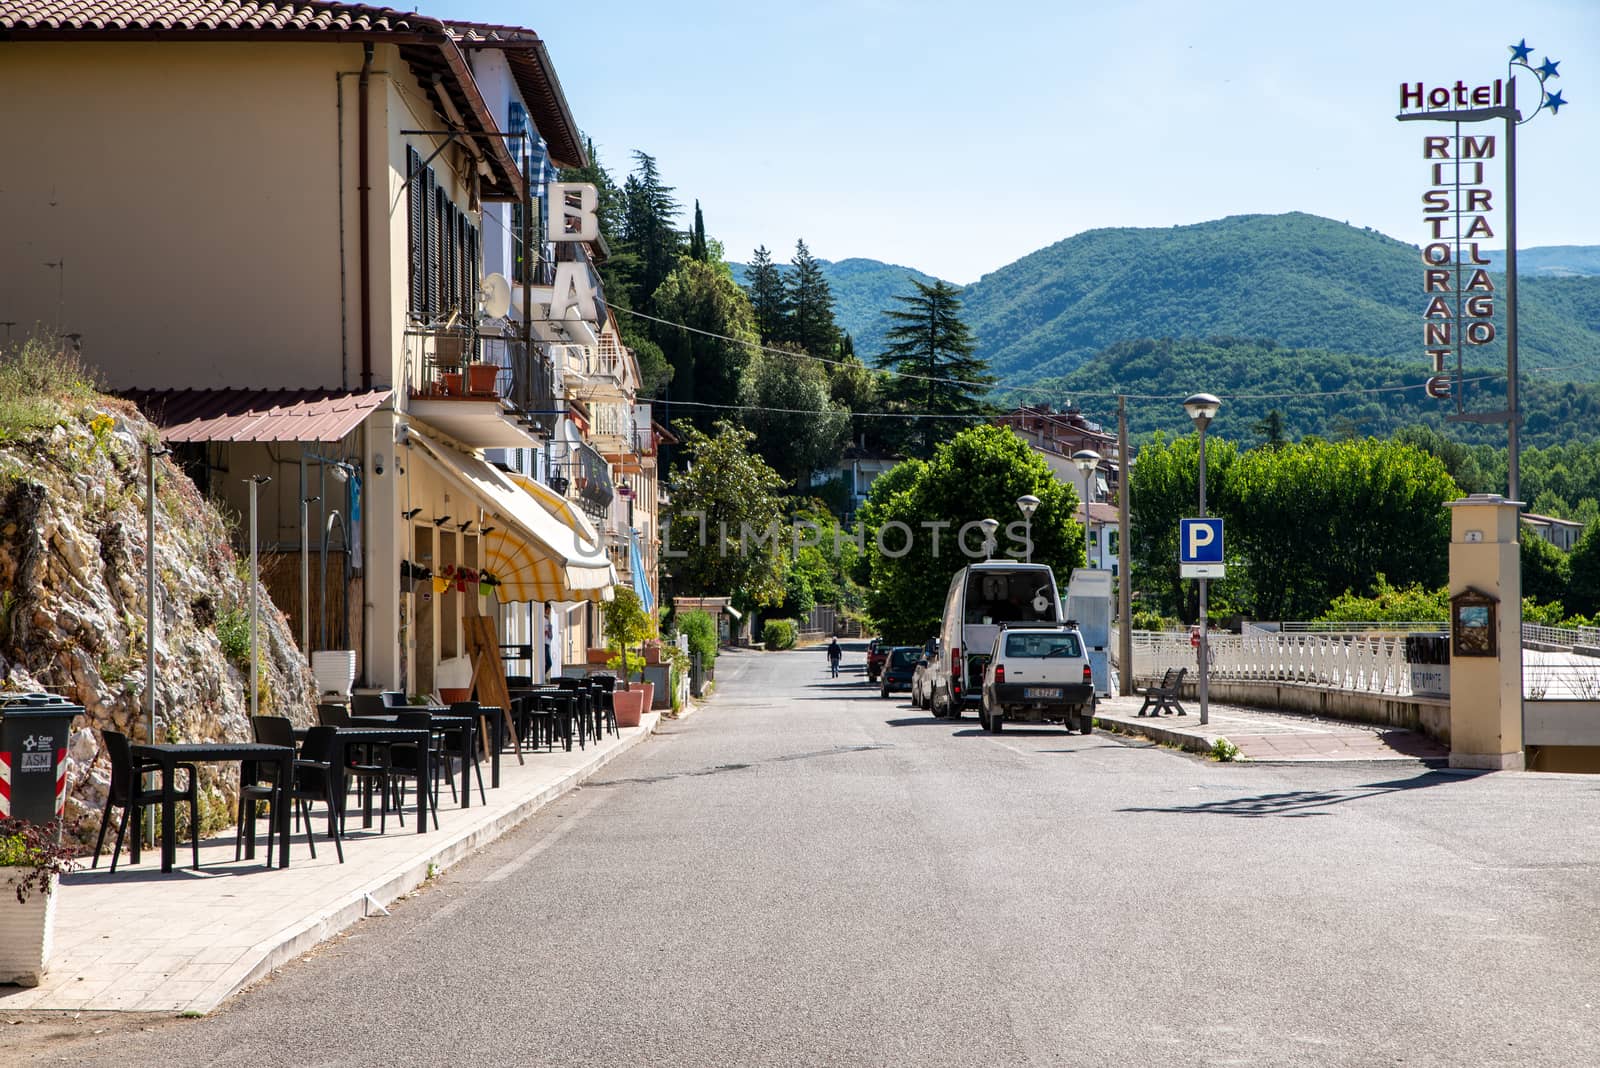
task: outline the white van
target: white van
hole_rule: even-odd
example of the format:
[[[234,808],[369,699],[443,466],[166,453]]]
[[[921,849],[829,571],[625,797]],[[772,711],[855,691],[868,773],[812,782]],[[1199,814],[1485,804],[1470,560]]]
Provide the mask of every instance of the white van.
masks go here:
[[[957,572],[950,583],[940,629],[941,654],[934,663],[931,707],[936,717],[961,717],[964,707],[980,707],[985,666],[1002,624],[1060,623],[1060,599],[1053,571],[1048,565],[1001,560],[971,564]]]

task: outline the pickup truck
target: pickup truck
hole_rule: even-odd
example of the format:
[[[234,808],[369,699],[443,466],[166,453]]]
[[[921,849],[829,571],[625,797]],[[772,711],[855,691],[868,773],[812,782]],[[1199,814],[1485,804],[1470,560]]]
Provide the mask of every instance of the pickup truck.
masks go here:
[[[1058,723],[1087,735],[1093,728],[1095,697],[1091,669],[1080,632],[1070,623],[1063,625],[1004,626],[997,635],[984,671],[979,718],[984,729],[998,734],[1006,722],[1031,723]]]

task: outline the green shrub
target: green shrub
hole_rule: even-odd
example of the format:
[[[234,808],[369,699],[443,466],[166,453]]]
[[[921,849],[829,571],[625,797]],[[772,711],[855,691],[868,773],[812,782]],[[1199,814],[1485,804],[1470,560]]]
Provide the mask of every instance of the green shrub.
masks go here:
[[[215,628],[223,653],[228,660],[242,669],[248,668],[250,652],[250,633],[249,612],[241,608],[236,608],[223,611],[217,617]]]
[[[1241,752],[1238,747],[1224,738],[1219,737],[1214,742],[1210,755],[1215,759],[1221,762],[1233,762]]]
[[[17,440],[64,422],[70,413],[90,402],[96,396],[94,375],[77,354],[60,348],[59,343],[39,337],[34,337],[0,352],[0,441]]]
[[[718,647],[718,631],[716,622],[709,613],[701,609],[694,609],[681,614],[678,620],[679,631],[688,637],[690,653],[700,655],[704,667],[708,669],[714,665]]]
[[[1153,631],[1157,632],[1182,629],[1181,625],[1178,620],[1162,616],[1158,611],[1150,610],[1142,610],[1132,613],[1132,629],[1138,631]]]
[[[786,619],[768,619],[762,625],[762,641],[767,649],[790,649],[795,646],[798,633],[798,627],[795,621]]]

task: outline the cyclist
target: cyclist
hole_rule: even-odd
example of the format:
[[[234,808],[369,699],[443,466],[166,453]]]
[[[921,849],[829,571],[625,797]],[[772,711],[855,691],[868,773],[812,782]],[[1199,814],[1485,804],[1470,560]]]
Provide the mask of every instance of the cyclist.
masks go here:
[[[832,677],[838,677],[840,662],[842,655],[842,650],[836,638],[833,638],[830,643],[827,650],[827,655],[830,663],[831,673]]]

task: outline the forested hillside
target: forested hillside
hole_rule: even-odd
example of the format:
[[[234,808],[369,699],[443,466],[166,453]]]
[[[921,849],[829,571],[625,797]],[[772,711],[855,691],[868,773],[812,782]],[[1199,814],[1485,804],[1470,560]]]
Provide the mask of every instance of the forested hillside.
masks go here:
[[[1085,232],[1024,257],[965,288],[963,300],[982,355],[1003,381],[1017,382],[1068,372],[1111,343],[1132,338],[1239,336],[1270,338],[1282,345],[1319,348],[1385,358],[1408,374],[1426,367],[1421,351],[1421,282],[1418,249],[1373,231],[1302,213],[1242,216],[1168,229],[1110,229]],[[1559,366],[1574,378],[1600,378],[1600,318],[1590,310],[1600,301],[1600,278],[1527,279],[1522,291],[1521,350],[1523,367]],[[1479,366],[1500,365],[1503,353],[1484,349]],[[1224,379],[1217,391],[1234,388]]]
[[[1413,366],[1387,358],[1277,345],[1269,340],[1210,339],[1120,341],[1069,374],[1043,382],[1023,396],[1060,407],[1069,397],[1102,422],[1115,415],[1115,393],[1128,393],[1129,421],[1136,435],[1156,430],[1187,434],[1192,427],[1174,396],[1202,390],[1221,394],[1228,402],[1215,427],[1234,440],[1250,441],[1259,436],[1251,428],[1275,409],[1283,415],[1282,433],[1291,440],[1311,433],[1332,438],[1351,436],[1388,436],[1401,426],[1420,424],[1443,428],[1451,405],[1426,398],[1418,387],[1424,375]],[[1600,438],[1600,385],[1557,383],[1533,376],[1523,383],[1524,442],[1540,446]],[[1504,445],[1504,427],[1450,424],[1449,436],[1455,440]],[[1469,402],[1499,403],[1504,391],[1503,374],[1469,387]]]
[[[840,329],[851,335],[855,352],[867,359],[881,352],[885,346],[886,321],[882,312],[897,306],[894,298],[914,295],[913,279],[930,285],[937,279],[916,269],[863,258],[852,258],[835,262],[817,259],[831,288],[834,301],[834,317]],[[735,279],[745,286],[750,285],[747,264],[731,263]],[[791,271],[786,265],[780,265],[781,271]]]

